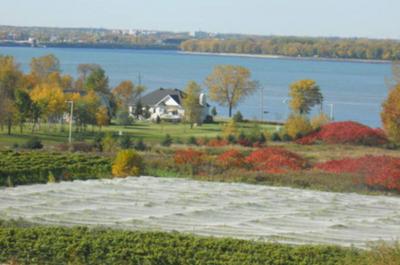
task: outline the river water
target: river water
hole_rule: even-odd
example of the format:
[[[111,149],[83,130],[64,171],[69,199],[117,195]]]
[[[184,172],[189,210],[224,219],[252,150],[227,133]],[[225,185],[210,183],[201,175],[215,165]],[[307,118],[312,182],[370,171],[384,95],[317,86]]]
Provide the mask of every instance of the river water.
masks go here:
[[[317,61],[294,59],[275,59],[208,55],[184,54],[172,51],[130,50],[112,49],[28,48],[0,47],[0,54],[15,56],[24,70],[28,71],[31,58],[51,53],[60,58],[62,70],[66,73],[76,76],[76,68],[79,63],[98,63],[107,71],[112,86],[123,80],[129,79],[137,83],[139,73],[141,73],[143,83],[147,86],[149,91],[162,87],[167,88],[183,88],[189,80],[194,80],[202,84],[215,65],[224,64],[242,65],[249,68],[253,74],[253,78],[260,81],[264,88],[264,110],[261,110],[261,92],[256,93],[242,102],[238,108],[247,118],[261,118],[261,112],[268,111],[264,118],[270,120],[284,120],[289,112],[287,106],[284,102],[288,95],[288,86],[294,81],[307,78],[316,80],[320,86],[325,97],[325,112],[330,113],[331,104],[333,104],[335,120],[355,120],[376,127],[380,126],[380,116],[381,104],[387,94],[388,90],[385,84],[385,77],[390,76],[390,64],[380,64],[352,62]],[[218,111],[222,116],[227,114],[227,108],[217,106]]]

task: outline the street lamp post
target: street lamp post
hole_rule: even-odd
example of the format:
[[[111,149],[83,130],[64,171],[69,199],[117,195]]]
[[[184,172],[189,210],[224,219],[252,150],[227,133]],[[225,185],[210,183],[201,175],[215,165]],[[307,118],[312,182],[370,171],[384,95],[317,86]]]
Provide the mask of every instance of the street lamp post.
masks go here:
[[[327,104],[330,106],[330,120],[332,120],[333,122],[334,118],[334,104],[332,103]]]
[[[67,103],[71,105],[70,113],[69,126],[69,142],[71,145],[72,141],[72,131],[73,115],[73,109],[74,103],[71,99],[70,101],[66,101]]]
[[[264,121],[264,87],[262,86],[261,85],[260,90],[261,94],[260,97],[261,103],[260,101],[261,105],[261,121]]]

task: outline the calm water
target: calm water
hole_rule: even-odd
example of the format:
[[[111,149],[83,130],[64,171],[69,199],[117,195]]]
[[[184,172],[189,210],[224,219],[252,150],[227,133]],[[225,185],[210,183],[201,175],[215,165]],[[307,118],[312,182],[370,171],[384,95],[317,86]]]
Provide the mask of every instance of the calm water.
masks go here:
[[[227,57],[217,56],[187,55],[171,51],[162,51],[87,49],[51,49],[29,48],[10,48],[0,47],[0,54],[14,55],[21,64],[23,70],[27,72],[31,58],[51,53],[55,54],[60,60],[63,72],[76,76],[76,65],[83,63],[96,63],[102,65],[107,72],[112,86],[123,80],[130,79],[137,83],[138,72],[142,74],[143,83],[151,90],[163,87],[183,88],[189,80],[194,80],[202,84],[205,78],[216,64],[232,64],[246,66],[252,71],[254,79],[258,80],[265,87],[264,94],[265,110],[269,112],[263,117],[270,120],[283,120],[289,113],[287,106],[283,101],[287,97],[289,84],[296,80],[308,78],[316,80],[321,87],[327,103],[334,104],[334,115],[336,120],[355,120],[376,127],[380,126],[380,114],[381,103],[386,96],[388,91],[384,81],[385,77],[390,76],[390,64],[376,64],[345,62],[311,61],[275,59]],[[259,118],[261,113],[259,92],[241,103],[239,107],[242,113],[248,118]],[[219,114],[227,115],[227,108],[217,107]],[[325,110],[328,114],[330,107],[325,103]]]

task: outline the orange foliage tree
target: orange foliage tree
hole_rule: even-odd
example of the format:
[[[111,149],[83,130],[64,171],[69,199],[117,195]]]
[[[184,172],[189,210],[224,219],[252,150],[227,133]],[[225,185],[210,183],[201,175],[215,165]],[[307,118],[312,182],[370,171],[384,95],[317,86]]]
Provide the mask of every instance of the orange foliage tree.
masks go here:
[[[396,142],[400,142],[400,84],[396,85],[389,93],[388,98],[384,101],[382,110],[381,114],[381,118],[384,129],[389,138]]]

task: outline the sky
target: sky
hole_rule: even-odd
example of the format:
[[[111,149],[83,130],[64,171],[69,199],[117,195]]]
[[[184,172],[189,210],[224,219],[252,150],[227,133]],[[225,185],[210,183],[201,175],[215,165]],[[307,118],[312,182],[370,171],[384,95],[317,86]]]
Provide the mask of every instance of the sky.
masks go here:
[[[66,0],[62,1],[52,0],[0,0],[0,25],[30,26],[73,27],[89,27],[117,29],[139,29],[181,31],[194,31],[201,30],[211,32],[256,34],[265,35],[322,36],[392,38],[400,39],[400,0],[139,0]]]

